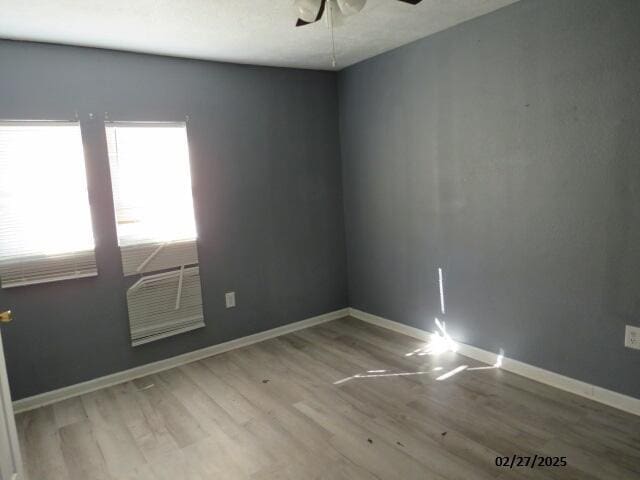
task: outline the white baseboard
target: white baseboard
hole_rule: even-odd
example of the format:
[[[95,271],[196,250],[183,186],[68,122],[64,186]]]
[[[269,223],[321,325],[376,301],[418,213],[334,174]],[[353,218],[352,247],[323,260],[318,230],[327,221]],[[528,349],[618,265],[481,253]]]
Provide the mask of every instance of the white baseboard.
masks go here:
[[[502,360],[501,368],[505,370],[548,385],[636,415],[640,415],[640,399],[632,397],[609,390],[512,359],[505,357]],[[349,308],[349,315],[360,320],[422,340],[428,340],[432,332],[430,332],[409,326],[352,308]],[[496,362],[498,355],[494,353],[469,345],[458,343],[459,348],[458,353],[478,361],[492,365]]]
[[[345,308],[335,311],[240,338],[141,366],[58,389],[22,399],[13,402],[13,408],[15,413],[23,412],[73,397],[125,382],[169,369],[214,355],[287,334],[299,330],[347,316],[350,309]]]
[[[262,332],[130,369],[22,399],[13,402],[14,413],[20,413],[63,400],[169,369],[198,360],[316,325],[349,315],[360,320],[422,340],[428,340],[431,332],[406,325],[352,308],[345,308]],[[505,370],[525,377],[633,414],[640,416],[640,399],[615,392],[512,359],[503,357],[501,368]],[[498,354],[469,345],[458,343],[460,354],[491,365],[496,362]]]

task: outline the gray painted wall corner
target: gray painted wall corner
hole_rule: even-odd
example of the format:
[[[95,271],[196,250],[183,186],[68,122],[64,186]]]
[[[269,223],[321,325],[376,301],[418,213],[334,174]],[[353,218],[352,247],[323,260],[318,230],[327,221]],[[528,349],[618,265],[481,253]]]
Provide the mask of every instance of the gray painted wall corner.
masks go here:
[[[433,318],[440,315],[437,268],[444,267],[448,326],[454,338],[496,353],[501,347],[512,358],[638,398],[640,354],[623,346],[625,324],[640,324],[640,161],[640,28],[640,2],[584,0],[546,1],[525,0],[341,71],[339,93],[350,306],[416,327],[433,331]]]

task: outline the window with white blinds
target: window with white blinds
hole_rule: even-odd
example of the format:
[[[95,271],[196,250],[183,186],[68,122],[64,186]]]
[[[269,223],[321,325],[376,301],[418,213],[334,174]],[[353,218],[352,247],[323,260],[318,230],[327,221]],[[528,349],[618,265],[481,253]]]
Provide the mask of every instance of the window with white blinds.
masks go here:
[[[3,288],[93,276],[97,275],[90,207],[88,196],[84,155],[79,123],[75,122],[0,122],[0,279]]]
[[[115,123],[106,124],[106,132],[118,236],[124,276],[141,276],[127,292],[131,338],[134,346],[205,326],[204,322],[196,241],[197,237],[194,213],[186,124],[144,123]]]
[[[162,270],[169,268],[198,263],[196,247],[196,230],[194,214],[186,128],[185,124],[109,123],[106,127],[106,131],[118,235],[124,272],[126,276]]]

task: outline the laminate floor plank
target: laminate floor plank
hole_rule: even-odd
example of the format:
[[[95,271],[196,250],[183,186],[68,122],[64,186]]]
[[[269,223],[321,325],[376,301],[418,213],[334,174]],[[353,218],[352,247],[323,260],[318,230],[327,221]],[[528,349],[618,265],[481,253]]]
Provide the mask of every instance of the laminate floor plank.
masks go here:
[[[92,433],[99,447],[108,470],[114,478],[119,478],[133,468],[140,466],[146,462],[123,418],[112,391],[108,388],[81,396],[82,403],[90,421]]]
[[[181,369],[175,369],[159,374],[159,376],[177,398],[194,417],[198,419],[200,426],[210,435],[205,441],[209,446],[216,445],[216,452],[224,452],[226,458],[235,459],[236,463],[240,464],[239,468],[249,475],[268,465],[272,464],[272,460],[261,446],[259,442],[248,433],[243,424],[238,424],[209,396]],[[196,442],[199,447],[195,447],[190,451],[203,452],[201,446],[204,442]]]
[[[142,394],[157,413],[162,419],[166,428],[174,439],[177,445],[181,448],[196,442],[201,439],[207,436],[206,432],[201,428],[197,419],[193,417],[181,402],[175,398],[169,389],[165,386],[157,375],[153,375],[140,379],[134,380],[134,384],[139,388]]]
[[[132,381],[109,388],[120,410],[123,421],[129,430],[138,448],[148,462],[161,458],[168,453],[177,450],[179,447],[176,441],[169,431],[161,414],[156,411],[146,397]]]
[[[61,446],[66,465],[69,473],[69,480],[112,480],[115,478],[110,475],[102,452],[93,431],[93,426],[90,420],[88,420],[67,425],[59,429],[61,440]],[[26,454],[28,459],[29,452],[27,450]]]
[[[627,480],[640,478],[640,418],[450,352],[429,356],[425,342],[347,317],[208,358],[20,414],[16,421],[27,474],[25,480],[398,480],[542,480]],[[496,456],[509,457],[520,455],[566,456],[567,467],[508,468],[496,466]]]
[[[60,434],[56,424],[52,407],[43,407],[38,409],[20,414],[16,416],[16,423],[19,436],[21,450],[24,454],[29,453],[28,459],[37,459],[37,461],[25,461],[25,468],[27,480],[68,480],[69,474],[62,451]]]
[[[416,480],[426,478],[437,480],[444,478],[416,461],[404,452],[398,449],[383,437],[372,432],[356,422],[324,405],[319,404],[311,400],[306,400],[295,405],[301,412],[332,433],[331,442],[335,449],[356,465],[360,466],[379,478],[390,479]]]
[[[87,415],[81,400],[80,397],[74,397],[56,403],[52,405],[56,424],[58,428],[87,419]]]
[[[209,369],[201,362],[194,362],[180,367],[180,368],[193,382],[209,396],[238,424],[244,424],[250,420],[260,415],[260,413],[256,407],[229,385],[219,378],[214,372]]]
[[[226,354],[205,359],[201,362],[212,372],[259,411],[258,417],[279,407],[278,399],[270,395],[255,381],[249,378],[242,369],[232,361],[231,357]],[[248,423],[257,417],[253,417]]]

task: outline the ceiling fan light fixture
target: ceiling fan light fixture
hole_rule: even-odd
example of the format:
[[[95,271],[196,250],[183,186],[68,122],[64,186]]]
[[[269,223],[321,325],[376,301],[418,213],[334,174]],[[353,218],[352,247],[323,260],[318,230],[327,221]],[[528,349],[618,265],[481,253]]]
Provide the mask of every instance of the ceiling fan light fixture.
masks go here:
[[[308,25],[319,21],[323,16],[326,10],[330,10],[327,16],[327,23],[333,26],[337,26],[341,24],[344,17],[360,12],[366,4],[366,0],[294,0],[294,6],[298,13],[297,27]],[[397,0],[397,1],[413,5],[419,4],[423,0]]]
[[[359,12],[363,9],[365,5],[367,0],[336,0],[337,6],[338,4],[339,9],[343,15],[347,16],[355,14]]]
[[[345,24],[345,16],[344,12],[342,12],[337,3],[336,0],[329,0],[327,3],[329,11],[331,15],[330,23],[329,27],[339,27]],[[327,20],[329,23],[329,16],[327,16]]]

